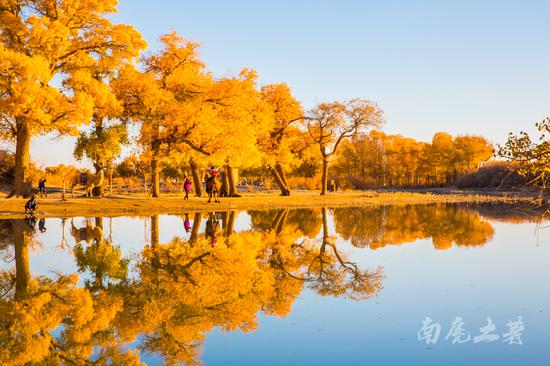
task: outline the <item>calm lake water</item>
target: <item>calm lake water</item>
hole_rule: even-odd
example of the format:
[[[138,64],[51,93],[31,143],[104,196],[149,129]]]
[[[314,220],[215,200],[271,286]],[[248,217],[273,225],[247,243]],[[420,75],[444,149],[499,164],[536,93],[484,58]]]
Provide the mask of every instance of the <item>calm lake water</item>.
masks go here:
[[[134,364],[137,360],[148,365],[177,364],[244,365],[548,365],[550,358],[550,229],[537,222],[539,214],[511,207],[434,204],[430,205],[203,213],[190,213],[184,216],[48,219],[40,221],[0,220],[0,365],[10,365],[33,361],[39,364],[84,364],[84,360],[99,360],[101,364]]]

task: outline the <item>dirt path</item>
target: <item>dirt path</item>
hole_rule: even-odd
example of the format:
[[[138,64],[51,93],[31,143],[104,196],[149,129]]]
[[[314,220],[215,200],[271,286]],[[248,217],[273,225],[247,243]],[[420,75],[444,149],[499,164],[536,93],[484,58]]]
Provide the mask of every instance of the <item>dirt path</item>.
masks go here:
[[[470,203],[493,202],[526,202],[530,197],[503,193],[498,195],[488,194],[480,194],[456,193],[449,194],[439,193],[391,192],[357,191],[331,193],[325,196],[320,196],[319,192],[308,191],[304,192],[295,192],[293,196],[285,197],[279,196],[275,193],[246,193],[240,198],[222,198],[220,203],[207,203],[207,198],[192,197],[188,202],[179,195],[167,195],[156,199],[135,195],[120,195],[102,198],[70,198],[66,201],[62,201],[58,195],[38,199],[39,207],[39,217],[107,216],[132,216],[149,215],[157,213],[174,214],[179,214],[191,211],[213,211],[254,209],[317,207],[352,207],[372,205],[419,204],[442,202],[459,202]],[[24,217],[24,199],[0,199],[0,218],[17,218]]]

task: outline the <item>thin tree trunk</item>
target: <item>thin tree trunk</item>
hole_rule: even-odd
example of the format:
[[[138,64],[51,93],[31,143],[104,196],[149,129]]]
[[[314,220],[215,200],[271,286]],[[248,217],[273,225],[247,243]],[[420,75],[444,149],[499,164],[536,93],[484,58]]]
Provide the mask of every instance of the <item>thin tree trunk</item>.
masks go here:
[[[290,189],[287,179],[286,174],[281,164],[277,163],[275,167],[286,189],[287,193],[286,195],[290,195],[291,190]]]
[[[63,179],[62,194],[61,198],[63,202],[64,201],[66,200],[66,179]]]
[[[281,192],[281,196],[288,196],[290,193],[282,178],[279,173],[275,167],[270,167],[270,170],[276,182],[279,187]]]
[[[19,120],[16,124],[17,135],[16,140],[15,170],[14,184],[12,192],[7,196],[10,197],[16,196],[16,197],[29,195],[31,193],[26,185],[26,173],[28,168],[30,157],[30,147],[31,133],[28,124],[28,122]]]
[[[159,177],[160,175],[158,163],[158,156],[160,147],[158,142],[154,142],[152,146],[151,170],[152,180],[152,197],[156,198],[160,196],[160,186]]]
[[[189,162],[191,170],[195,195],[198,197],[201,197],[203,193],[202,181],[199,176],[196,162],[191,158]]]
[[[16,285],[15,298],[20,299],[24,298],[28,291],[31,278],[30,271],[28,246],[29,244],[29,234],[25,227],[26,224],[21,220],[12,222],[15,247],[16,277]]]
[[[229,187],[229,197],[240,197],[240,196],[237,192],[234,171],[232,167],[228,164],[227,164],[225,169],[228,181]]]
[[[110,193],[111,198],[113,195],[113,167],[111,162],[109,170],[109,177]]]
[[[327,157],[323,157],[322,174],[322,180],[321,185],[322,183],[321,191],[321,195],[326,195],[327,186],[328,184],[328,159]]]
[[[222,197],[225,197],[229,196],[229,179],[228,175],[227,168],[221,173],[220,172],[221,178],[221,182],[219,195]]]

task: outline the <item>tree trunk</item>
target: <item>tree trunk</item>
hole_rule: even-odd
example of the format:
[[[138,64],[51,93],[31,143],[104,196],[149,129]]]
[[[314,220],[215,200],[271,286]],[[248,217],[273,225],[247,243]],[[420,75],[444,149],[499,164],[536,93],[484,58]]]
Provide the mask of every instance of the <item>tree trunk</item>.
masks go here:
[[[278,163],[277,163],[275,167],[286,189],[288,193],[286,194],[289,195],[290,195],[290,188],[287,179],[286,174],[282,166]]]
[[[12,197],[27,196],[31,194],[31,189],[25,180],[30,158],[30,147],[31,133],[28,124],[28,122],[19,120],[16,124],[16,134],[17,132],[16,141],[15,170],[14,185],[12,191],[7,197]]]
[[[231,197],[240,197],[239,193],[238,195],[235,179],[235,176],[233,168],[228,164],[227,164],[225,169],[228,180],[229,188],[229,192],[228,196]]]
[[[97,186],[92,189],[92,196],[95,197],[102,197],[104,192],[103,191],[103,185],[99,186]],[[95,174],[98,175],[102,169],[102,166],[96,162],[96,163],[93,164],[95,169]]]
[[[62,189],[62,193],[61,200],[64,201],[66,200],[66,180],[64,177],[63,182]]]
[[[192,176],[195,195],[198,197],[201,197],[203,193],[202,181],[199,176],[198,171],[198,169],[196,163],[194,159],[190,159],[189,163],[190,165]]]
[[[25,222],[21,220],[12,222],[15,247],[16,277],[16,285],[15,298],[20,299],[24,298],[28,291],[31,278],[30,271],[28,245],[29,247],[29,234],[25,226]]]
[[[219,197],[225,197],[229,196],[229,181],[227,169],[224,170],[224,171],[220,173],[221,182],[219,195],[221,196]]]
[[[112,164],[110,164],[109,171],[109,177],[110,193],[111,198],[113,195],[113,168]]]
[[[321,191],[321,195],[325,195],[326,193],[328,182],[328,159],[327,157],[323,157],[322,174],[322,180],[321,185],[322,183]]]
[[[158,161],[158,156],[160,148],[159,143],[154,142],[152,146],[151,168],[152,188],[151,192],[152,196],[156,198],[160,196],[160,186],[159,177],[160,175]]]
[[[280,196],[286,196],[290,195],[290,191],[288,189],[279,173],[275,167],[270,167],[270,170],[276,182],[279,187],[281,192]]]

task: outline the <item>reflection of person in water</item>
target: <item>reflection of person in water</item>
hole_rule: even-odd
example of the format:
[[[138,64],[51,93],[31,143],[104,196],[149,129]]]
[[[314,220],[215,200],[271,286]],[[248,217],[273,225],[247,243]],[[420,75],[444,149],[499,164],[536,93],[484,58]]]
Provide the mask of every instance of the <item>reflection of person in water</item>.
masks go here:
[[[45,218],[41,218],[38,223],[39,231],[42,233],[46,232],[47,228],[46,230],[45,223]]]
[[[189,217],[188,213],[185,213],[184,226],[186,233],[189,233],[191,230],[191,226]]]
[[[205,237],[210,239],[211,244],[213,247],[217,245],[217,236],[220,229],[218,217],[217,217],[216,213],[210,213],[208,219],[206,223],[205,233]]]
[[[35,216],[31,215],[32,216],[26,216],[24,220],[27,225],[34,231],[36,226],[37,219]]]

